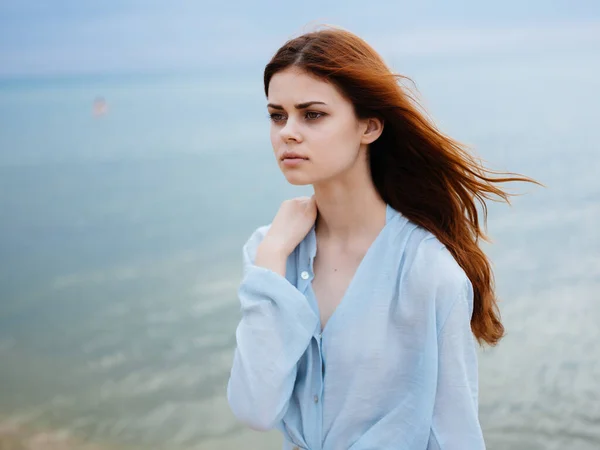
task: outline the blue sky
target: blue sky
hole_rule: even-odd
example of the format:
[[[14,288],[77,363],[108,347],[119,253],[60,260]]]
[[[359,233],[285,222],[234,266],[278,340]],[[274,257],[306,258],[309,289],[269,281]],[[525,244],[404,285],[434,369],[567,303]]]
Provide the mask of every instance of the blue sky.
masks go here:
[[[479,54],[577,48],[600,49],[600,1],[594,0],[553,1],[549,0],[507,0],[500,2],[439,0],[435,1],[374,1],[354,0],[329,2],[309,0],[301,2],[247,1],[243,0],[225,1],[199,0],[195,1],[111,0],[97,1],[53,0],[0,0],[0,76],[52,74],[200,70],[204,68],[262,66],[284,40],[317,23],[328,23],[345,27],[365,38],[386,57]]]

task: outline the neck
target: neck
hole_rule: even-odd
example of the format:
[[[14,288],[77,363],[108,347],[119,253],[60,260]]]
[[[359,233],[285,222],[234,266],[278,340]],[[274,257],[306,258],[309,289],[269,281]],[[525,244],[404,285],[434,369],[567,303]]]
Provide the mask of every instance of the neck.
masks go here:
[[[386,204],[380,196],[374,186],[368,169],[358,167],[351,170],[339,177],[314,185],[315,195],[318,212],[316,223],[316,232],[319,237],[344,245],[365,238],[369,239],[377,235],[386,224]]]

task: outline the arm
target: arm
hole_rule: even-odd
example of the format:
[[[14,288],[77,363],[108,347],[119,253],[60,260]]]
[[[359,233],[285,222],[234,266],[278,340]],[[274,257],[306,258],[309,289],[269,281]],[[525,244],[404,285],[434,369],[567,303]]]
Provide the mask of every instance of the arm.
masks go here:
[[[274,428],[286,413],[296,377],[297,363],[307,348],[318,325],[318,318],[314,313],[303,294],[294,287],[280,272],[255,264],[257,248],[265,232],[264,228],[259,228],[246,243],[243,250],[244,266],[244,275],[238,293],[241,306],[242,318],[236,329],[236,346],[232,368],[227,388],[227,396],[230,407],[237,419],[256,430],[264,431]],[[266,262],[269,258],[263,258],[265,265],[269,266]]]
[[[438,335],[438,379],[433,418],[428,450],[485,450],[485,445],[478,417],[478,365],[475,341],[470,325],[473,307],[473,293],[471,283],[466,278],[463,289],[459,292]]]

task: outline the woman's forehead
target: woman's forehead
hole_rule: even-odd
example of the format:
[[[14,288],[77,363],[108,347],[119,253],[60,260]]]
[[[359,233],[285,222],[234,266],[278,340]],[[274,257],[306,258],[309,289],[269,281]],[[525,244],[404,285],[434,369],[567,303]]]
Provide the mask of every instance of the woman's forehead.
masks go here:
[[[336,88],[330,83],[313,75],[297,69],[289,69],[278,73],[273,76],[269,84],[268,99],[270,103],[285,104],[294,104],[312,101],[319,101],[331,105],[339,101],[341,97]]]

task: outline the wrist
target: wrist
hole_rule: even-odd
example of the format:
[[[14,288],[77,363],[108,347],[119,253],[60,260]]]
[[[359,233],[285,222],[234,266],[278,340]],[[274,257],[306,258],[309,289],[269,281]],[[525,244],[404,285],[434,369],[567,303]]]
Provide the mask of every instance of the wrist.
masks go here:
[[[291,252],[281,241],[276,238],[267,235],[259,245],[258,250],[262,253],[267,254],[273,258],[280,258],[287,259]]]
[[[266,239],[258,246],[255,261],[255,265],[266,268],[280,274],[280,275],[285,276],[287,261],[290,252],[288,251],[279,243],[273,240],[268,240]]]

